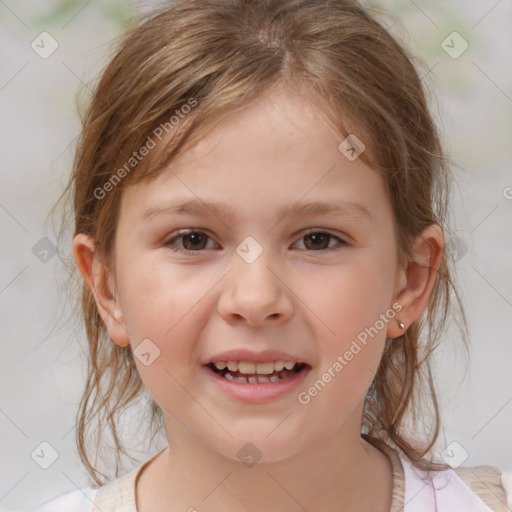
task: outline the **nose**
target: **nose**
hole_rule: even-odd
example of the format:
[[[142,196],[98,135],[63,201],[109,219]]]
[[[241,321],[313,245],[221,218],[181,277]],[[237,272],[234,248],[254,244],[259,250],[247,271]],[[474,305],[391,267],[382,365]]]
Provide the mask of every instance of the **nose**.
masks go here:
[[[281,323],[290,318],[293,313],[293,304],[291,300],[292,292],[280,267],[269,256],[270,251],[264,251],[253,263],[248,263],[236,254],[234,258],[234,267],[224,281],[224,287],[219,298],[218,307],[219,314],[229,323],[244,322],[252,326],[261,326],[269,322],[273,324]]]

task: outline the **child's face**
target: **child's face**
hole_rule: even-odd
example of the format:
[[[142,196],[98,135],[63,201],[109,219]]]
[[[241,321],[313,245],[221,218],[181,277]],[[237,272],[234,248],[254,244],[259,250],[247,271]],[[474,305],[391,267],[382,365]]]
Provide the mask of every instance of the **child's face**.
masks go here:
[[[144,182],[124,190],[115,243],[116,280],[121,316],[131,336],[111,335],[118,344],[131,343],[135,350],[142,340],[147,366],[136,357],[137,367],[148,391],[165,413],[168,434],[182,430],[234,460],[244,443],[253,442],[269,462],[290,456],[341,434],[360,436],[363,401],[380,361],[386,336],[398,336],[393,304],[398,288],[399,276],[392,211],[381,176],[358,159],[351,161],[337,148],[342,141],[320,116],[296,95],[274,95],[226,119],[194,149],[177,160],[153,182]],[[243,349],[256,353],[275,350],[290,355],[289,359],[308,363],[309,367],[295,377],[295,384],[240,384],[216,375],[203,364],[224,351]],[[277,216],[300,203],[352,203],[368,210],[369,217],[354,206],[344,212]],[[218,203],[233,211],[234,217],[222,217],[206,210],[177,215],[167,210],[187,199],[201,204]],[[290,388],[271,398],[260,399],[235,396],[225,388],[286,386]],[[177,238],[177,230],[201,231],[196,236]],[[176,252],[172,249],[190,249],[191,253]],[[153,361],[155,345],[161,353]]]

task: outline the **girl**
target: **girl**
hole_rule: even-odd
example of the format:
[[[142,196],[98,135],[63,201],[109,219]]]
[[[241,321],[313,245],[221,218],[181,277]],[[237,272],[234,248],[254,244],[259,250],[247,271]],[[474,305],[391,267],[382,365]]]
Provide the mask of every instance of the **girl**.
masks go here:
[[[456,298],[462,314],[461,337],[466,341],[467,327],[445,250],[446,216],[450,174],[417,72],[405,50],[357,2],[345,0],[182,0],[154,14],[127,34],[99,82],[86,117],[70,183],[75,219],[73,255],[84,280],[82,307],[90,350],[88,377],[78,417],[77,438],[81,458],[97,484],[50,501],[39,510],[108,511],[323,511],[356,510],[360,512],[505,511],[507,498],[499,470],[489,466],[453,469],[442,459],[426,458],[439,436],[440,420],[429,363]],[[169,446],[128,473],[110,480],[98,468],[85,437],[98,425],[97,453],[104,454],[100,430],[109,423],[119,456],[126,451],[117,434],[116,415],[146,390],[151,399],[151,424],[164,428]],[[422,411],[429,413],[432,423],[419,430]]]

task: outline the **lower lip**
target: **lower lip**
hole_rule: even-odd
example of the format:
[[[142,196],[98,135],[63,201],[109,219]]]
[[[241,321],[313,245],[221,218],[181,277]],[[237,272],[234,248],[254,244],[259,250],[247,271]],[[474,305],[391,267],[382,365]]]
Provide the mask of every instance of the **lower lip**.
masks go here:
[[[261,383],[242,383],[229,380],[216,373],[209,367],[204,364],[203,368],[212,379],[219,387],[223,391],[227,394],[235,398],[248,402],[259,402],[277,398],[284,395],[300,385],[312,368],[308,365],[302,370],[290,377],[275,382]]]

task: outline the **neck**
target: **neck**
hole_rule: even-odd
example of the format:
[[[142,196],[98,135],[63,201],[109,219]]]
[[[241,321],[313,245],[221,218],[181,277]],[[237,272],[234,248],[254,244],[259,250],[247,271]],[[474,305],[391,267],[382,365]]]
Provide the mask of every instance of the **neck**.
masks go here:
[[[203,443],[176,424],[166,424],[170,447],[155,459],[153,468],[149,468],[145,476],[141,474],[138,485],[138,511],[196,511],[207,510],[211,512],[254,512],[264,510],[268,512],[305,512],[338,512],[342,510],[357,510],[361,512],[386,512],[390,510],[392,487],[392,466],[387,456],[360,438],[360,425],[332,436],[321,436],[307,448],[283,460],[269,463],[258,462],[250,467],[223,455]]]

